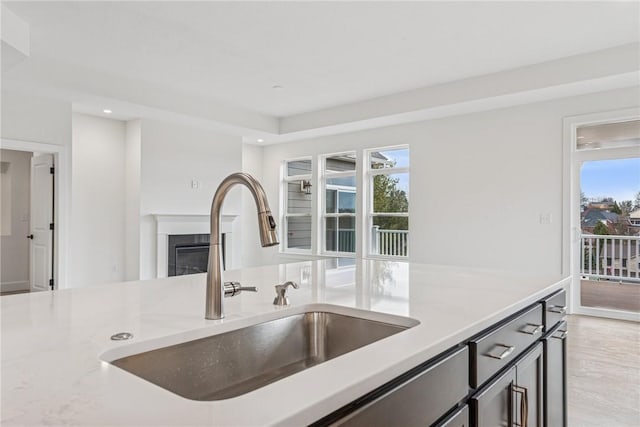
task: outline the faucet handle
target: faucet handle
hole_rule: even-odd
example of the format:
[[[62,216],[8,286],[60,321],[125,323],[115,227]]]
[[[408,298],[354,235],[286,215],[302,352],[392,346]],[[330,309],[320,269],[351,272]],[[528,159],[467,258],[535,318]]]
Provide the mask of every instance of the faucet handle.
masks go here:
[[[254,286],[248,286],[244,287],[238,282],[224,282],[224,291],[225,297],[232,297],[237,295],[241,293],[242,291],[257,292],[257,288]]]
[[[288,305],[290,304],[288,297],[286,295],[286,291],[289,285],[293,287],[293,288],[297,289],[299,288],[298,284],[292,281],[288,281],[283,284],[275,285],[275,290],[277,295],[274,299],[273,304],[281,306]]]

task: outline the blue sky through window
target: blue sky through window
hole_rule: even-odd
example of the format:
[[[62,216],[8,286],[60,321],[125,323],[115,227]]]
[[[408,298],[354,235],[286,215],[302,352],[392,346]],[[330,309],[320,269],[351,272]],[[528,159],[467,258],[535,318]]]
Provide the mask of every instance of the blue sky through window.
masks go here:
[[[626,200],[635,200],[636,195],[640,189],[640,158],[632,158],[630,159],[624,159],[593,161],[583,163],[580,180],[581,188],[587,198],[593,198],[610,197],[619,202]]]
[[[409,167],[409,149],[403,148],[405,149],[386,150],[380,151],[380,153],[395,161],[395,167]],[[397,188],[409,193],[409,175],[405,173],[406,174],[396,174],[392,176],[395,178],[399,178],[399,181],[397,185]]]

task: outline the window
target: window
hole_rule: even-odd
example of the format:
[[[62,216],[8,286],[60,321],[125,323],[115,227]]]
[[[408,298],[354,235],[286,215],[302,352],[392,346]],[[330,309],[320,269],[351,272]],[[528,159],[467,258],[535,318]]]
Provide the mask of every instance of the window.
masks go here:
[[[593,125],[581,126],[576,129],[576,150],[580,151],[585,150],[596,150],[626,147],[636,147],[640,146],[640,120],[626,121]]]
[[[324,186],[324,204],[322,226],[324,228],[322,252],[327,253],[355,253],[356,249],[356,156],[355,152],[344,153],[324,156],[321,163],[323,169],[322,174]]]
[[[368,207],[369,251],[371,255],[376,255],[392,257],[408,257],[408,238],[409,226],[408,222],[409,202],[409,148],[403,147],[401,148],[368,150],[367,159],[369,195]]]
[[[312,221],[312,188],[311,184],[312,176],[312,162],[310,158],[287,161],[284,164],[283,196],[284,204],[283,208],[284,214],[283,228],[285,238],[283,242],[287,251],[294,252],[311,253]]]
[[[307,158],[288,160],[283,163],[283,181],[281,202],[283,215],[283,251],[290,253],[345,255],[359,255],[389,258],[406,258],[408,254],[409,212],[409,147],[403,146],[320,155],[317,159]],[[319,183],[319,191],[312,191],[312,183]]]

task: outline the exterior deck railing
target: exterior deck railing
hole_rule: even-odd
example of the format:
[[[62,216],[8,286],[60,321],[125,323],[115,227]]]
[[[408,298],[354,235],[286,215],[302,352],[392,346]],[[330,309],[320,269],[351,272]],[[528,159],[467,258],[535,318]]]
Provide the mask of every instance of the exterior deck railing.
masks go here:
[[[377,255],[404,257],[408,256],[408,230],[381,230],[375,225],[372,230],[372,243],[373,253]],[[340,252],[355,252],[355,230],[343,229],[338,231],[337,242],[337,250]]]
[[[376,225],[373,228],[372,240],[373,239],[372,245],[376,254],[380,255],[405,257],[408,256],[408,230],[385,230],[379,229]]]
[[[640,236],[624,236],[584,234],[581,237],[581,263],[581,275],[591,278],[613,280],[640,283]]]

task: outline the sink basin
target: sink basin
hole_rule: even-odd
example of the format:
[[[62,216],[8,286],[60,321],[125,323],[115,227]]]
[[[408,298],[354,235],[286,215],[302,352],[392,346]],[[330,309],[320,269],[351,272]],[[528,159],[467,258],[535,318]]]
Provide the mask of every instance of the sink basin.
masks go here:
[[[400,332],[418,323],[412,319],[404,319],[404,324],[392,323],[324,311],[308,311],[230,331],[120,358],[109,362],[114,365],[185,398],[204,401],[219,400],[236,397],[384,338]],[[388,316],[394,320],[403,318]]]

